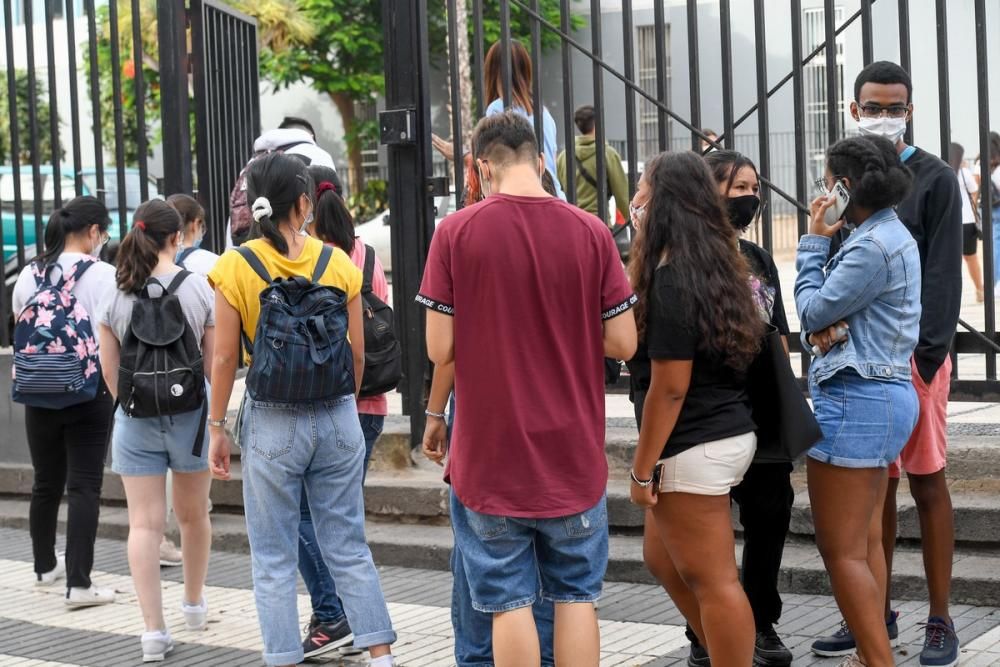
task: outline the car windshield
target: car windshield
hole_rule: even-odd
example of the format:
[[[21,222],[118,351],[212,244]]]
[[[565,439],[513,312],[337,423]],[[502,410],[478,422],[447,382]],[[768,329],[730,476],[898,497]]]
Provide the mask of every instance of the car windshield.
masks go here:
[[[135,210],[142,202],[139,173],[127,172],[124,174],[125,180],[125,198],[127,210]],[[118,174],[114,171],[104,171],[104,203],[111,212],[119,208],[118,181]],[[97,173],[90,172],[83,175],[83,179],[88,191],[94,193],[98,192]],[[149,198],[155,198],[158,194],[155,185],[149,183]]]
[[[135,172],[125,172],[125,191],[126,209],[130,211],[135,210],[141,202],[140,181],[139,174]],[[0,204],[5,211],[13,211],[15,204],[15,175],[10,173],[0,175]],[[104,178],[104,194],[103,201],[110,211],[118,211],[118,186],[117,171],[106,171]],[[32,204],[35,198],[34,181],[30,170],[20,173],[20,194],[26,213],[30,213]],[[41,197],[43,214],[47,216],[54,208],[54,180],[51,174],[41,174]],[[64,174],[61,180],[61,197],[65,201],[75,195],[75,184],[73,178]],[[84,193],[93,195],[98,192],[96,172],[83,173]],[[158,196],[157,188],[150,182],[149,187],[149,199]]]

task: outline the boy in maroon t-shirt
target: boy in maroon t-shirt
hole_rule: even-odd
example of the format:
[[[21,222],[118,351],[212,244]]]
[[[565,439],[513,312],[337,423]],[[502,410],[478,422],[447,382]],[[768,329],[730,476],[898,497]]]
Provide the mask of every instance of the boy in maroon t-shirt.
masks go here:
[[[465,564],[474,608],[494,615],[494,653],[498,661],[514,664],[539,664],[539,647],[531,610],[541,577],[543,597],[556,603],[557,635],[567,638],[556,646],[556,662],[595,666],[599,660],[599,635],[593,602],[599,598],[607,561],[606,465],[603,357],[629,359],[636,348],[636,330],[630,309],[635,301],[608,230],[597,218],[546,194],[539,179],[544,167],[531,126],[522,116],[508,112],[481,120],[472,141],[486,200],[448,217],[435,232],[418,299],[427,309],[428,352],[435,365],[455,362],[455,388],[461,394],[446,475],[452,486],[452,521],[457,545]]]

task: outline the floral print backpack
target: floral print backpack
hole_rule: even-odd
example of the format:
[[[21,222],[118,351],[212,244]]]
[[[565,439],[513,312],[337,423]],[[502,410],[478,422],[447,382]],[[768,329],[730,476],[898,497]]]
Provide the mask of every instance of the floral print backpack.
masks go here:
[[[31,265],[37,289],[17,318],[14,330],[14,353],[12,395],[14,401],[35,407],[59,409],[89,401],[96,397],[101,377],[97,343],[90,315],[71,291],[78,280],[97,260],[85,259],[74,264],[67,274],[58,263],[44,266],[37,262]],[[53,281],[52,274],[59,274],[58,280]]]

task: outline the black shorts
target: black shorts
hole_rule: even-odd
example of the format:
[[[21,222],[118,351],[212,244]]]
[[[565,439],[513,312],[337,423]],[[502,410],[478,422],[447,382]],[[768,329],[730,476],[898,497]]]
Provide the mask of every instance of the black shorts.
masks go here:
[[[978,248],[978,240],[980,235],[974,223],[965,223],[963,226],[963,255],[966,256],[976,255]]]

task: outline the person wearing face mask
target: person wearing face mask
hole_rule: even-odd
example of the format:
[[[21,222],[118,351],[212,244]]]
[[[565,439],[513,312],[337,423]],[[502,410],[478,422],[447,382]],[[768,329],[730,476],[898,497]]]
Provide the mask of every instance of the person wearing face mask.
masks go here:
[[[947,444],[947,406],[950,390],[952,366],[950,351],[960,312],[962,287],[962,193],[952,168],[943,160],[903,141],[907,125],[913,113],[911,80],[907,72],[893,62],[879,61],[864,68],[856,78],[851,112],[863,135],[884,137],[891,142],[913,178],[908,193],[900,199],[895,211],[918,245],[922,283],[919,337],[912,359],[912,381],[920,401],[919,420],[897,463],[891,462],[884,511],[884,550],[890,583],[896,532],[896,500],[900,470],[905,470],[918,513],[930,607],[920,660],[923,667],[947,667],[959,660],[959,644],[949,612],[954,536],[953,510],[945,473]],[[854,649],[854,638],[846,625],[831,636],[815,641],[812,652],[825,656],[850,654]],[[897,614],[891,610],[890,586],[886,591],[884,614],[889,634],[894,641],[898,638]],[[840,337],[833,329],[814,332],[822,349]],[[845,226],[834,238],[831,248],[831,257],[848,241],[848,230]],[[886,348],[893,341],[881,341]],[[848,336],[858,333],[852,328]]]
[[[838,195],[824,194],[812,201],[809,234],[803,236],[798,247],[795,298],[805,344],[812,332],[823,331],[844,320],[851,334],[813,358],[808,377],[815,415],[824,438],[808,451],[807,468],[809,494],[817,544],[832,582],[833,593],[856,646],[841,666],[887,667],[894,664],[883,608],[888,583],[882,540],[882,510],[888,485],[888,468],[906,444],[917,421],[919,406],[911,378],[911,356],[918,343],[922,284],[919,247],[895,212],[914,180],[892,144],[883,137],[863,136],[842,140],[828,150],[823,192],[844,189],[851,195],[845,209]],[[853,231],[830,259],[831,237],[844,226]]]
[[[209,408],[210,466],[217,479],[230,479],[230,444],[226,419],[240,354],[241,336],[256,353],[250,360],[247,387],[239,424],[245,512],[253,566],[254,592],[264,647],[264,661],[269,665],[294,665],[305,656],[299,632],[296,589],[301,498],[303,485],[316,529],[317,546],[334,580],[341,582],[338,592],[356,647],[370,651],[372,667],[393,667],[390,645],[396,637],[365,536],[363,491],[365,445],[356,405],[364,368],[364,335],[361,291],[363,276],[347,254],[303,233],[312,212],[316,186],[304,163],[294,157],[273,152],[254,161],[246,172],[247,191],[254,218],[250,241],[222,255],[208,277],[216,292],[217,341],[212,366],[213,389]],[[295,357],[288,353],[283,363],[305,366],[327,393],[320,398],[309,392],[299,401],[274,401],[255,393],[254,386],[271,388],[260,367],[264,336],[277,350],[284,346],[283,336],[309,336],[309,347],[324,345],[315,352]],[[287,333],[271,320],[262,320],[261,290],[284,300],[273,279],[289,278],[327,301],[313,301],[323,308],[329,302],[328,290],[315,290],[318,286],[336,288],[345,305],[325,310],[337,319],[312,318],[307,328],[301,319],[275,314],[274,318],[286,326],[301,323],[307,331]],[[299,390],[293,375],[273,373],[288,381],[277,387],[283,397]],[[346,308],[346,331],[329,329],[342,319]],[[265,355],[268,364],[282,363]]]
[[[34,476],[29,514],[29,522],[37,586],[52,586],[62,579],[67,587],[65,602],[68,606],[89,606],[111,603],[115,600],[114,590],[94,587],[91,578],[107,441],[111,420],[113,398],[102,381],[93,400],[56,410],[25,405],[25,423]],[[109,214],[103,203],[92,197],[76,197],[52,213],[45,230],[45,250],[22,270],[13,289],[12,304],[18,320],[30,319],[27,306],[33,299],[47,273],[77,276],[70,290],[82,312],[76,314],[77,319],[97,320],[106,299],[115,289],[115,267],[97,259],[108,240]],[[69,495],[65,555],[55,553],[58,513],[64,490]],[[88,354],[96,358],[98,341],[90,338]],[[44,326],[41,313],[35,312],[35,326]]]
[[[106,382],[120,400],[115,412],[112,445],[112,469],[121,476],[129,511],[128,561],[146,629],[141,638],[144,662],[163,660],[174,646],[163,612],[160,571],[168,492],[165,479],[169,470],[172,479],[169,491],[182,537],[182,558],[184,566],[184,592],[180,607],[188,629],[198,630],[206,628],[208,607],[203,593],[211,543],[209,512],[210,475],[204,448],[206,437],[204,403],[198,408],[166,416],[134,416],[127,412],[129,399],[118,395],[121,360],[128,357],[130,340],[144,312],[135,310],[146,288],[152,298],[159,298],[161,289],[168,288],[179,304],[188,329],[202,355],[205,376],[208,380],[215,333],[214,296],[206,278],[186,271],[175,262],[183,232],[182,219],[175,209],[161,200],[150,200],[135,210],[133,226],[121,243],[117,260],[117,289],[109,300],[101,319],[100,333],[102,365]]]
[[[182,238],[178,246],[178,251],[176,259],[177,264],[193,273],[203,276],[208,275],[218,259],[218,255],[202,247],[202,243],[206,232],[205,211],[199,202],[193,197],[183,194],[174,194],[167,198],[167,203],[173,207],[181,215],[183,222]]]

